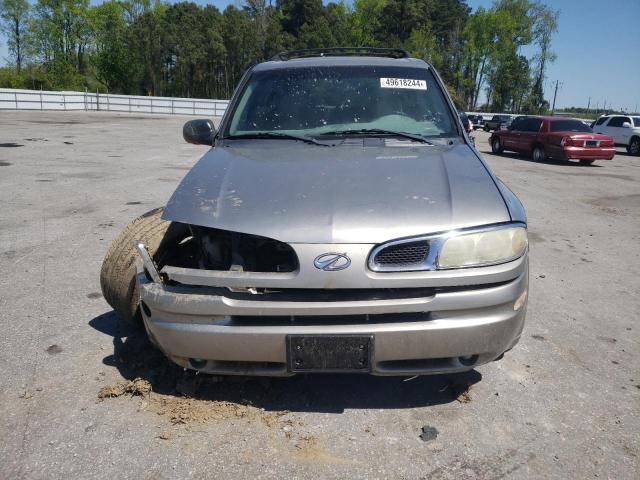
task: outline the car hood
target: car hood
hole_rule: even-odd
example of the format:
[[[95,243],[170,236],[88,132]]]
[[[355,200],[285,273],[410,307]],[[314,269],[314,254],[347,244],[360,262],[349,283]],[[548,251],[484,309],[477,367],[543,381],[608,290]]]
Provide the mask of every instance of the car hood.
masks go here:
[[[509,213],[493,178],[468,145],[460,144],[438,146],[380,139],[361,140],[332,147],[325,147],[286,140],[259,140],[235,141],[211,149],[183,179],[166,206],[163,219],[262,236],[290,243],[378,243],[393,239],[466,227],[510,221]]]

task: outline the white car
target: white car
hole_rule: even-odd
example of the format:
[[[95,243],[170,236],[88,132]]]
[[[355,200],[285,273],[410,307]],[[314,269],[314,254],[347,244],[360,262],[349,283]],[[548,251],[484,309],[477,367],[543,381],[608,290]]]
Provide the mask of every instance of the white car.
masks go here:
[[[628,153],[632,155],[640,155],[640,116],[614,115],[607,115],[599,117],[593,128],[594,132],[608,135],[614,138],[614,141],[617,146],[622,146],[626,147]]]

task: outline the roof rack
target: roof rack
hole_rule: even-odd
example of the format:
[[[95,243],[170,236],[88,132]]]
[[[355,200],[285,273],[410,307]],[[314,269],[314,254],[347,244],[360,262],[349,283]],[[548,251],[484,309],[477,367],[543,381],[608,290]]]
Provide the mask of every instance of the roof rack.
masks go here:
[[[284,61],[301,58],[332,56],[365,56],[386,57],[398,59],[405,58],[409,58],[409,53],[403,49],[387,48],[365,47],[336,47],[334,48],[324,48],[297,50],[282,52],[275,55],[271,60],[279,60]]]

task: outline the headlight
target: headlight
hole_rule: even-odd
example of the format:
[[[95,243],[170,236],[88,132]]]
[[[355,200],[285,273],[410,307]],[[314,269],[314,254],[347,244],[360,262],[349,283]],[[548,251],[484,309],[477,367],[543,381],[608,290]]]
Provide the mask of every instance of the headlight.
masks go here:
[[[528,243],[526,227],[520,226],[511,226],[513,227],[497,228],[481,232],[467,233],[461,232],[453,234],[444,240],[437,259],[437,269],[445,269],[469,267],[503,263],[518,258],[524,253]]]

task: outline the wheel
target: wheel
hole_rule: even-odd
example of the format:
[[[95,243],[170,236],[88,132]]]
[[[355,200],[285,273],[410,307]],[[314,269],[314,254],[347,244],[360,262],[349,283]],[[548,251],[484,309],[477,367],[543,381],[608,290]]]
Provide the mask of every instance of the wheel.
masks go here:
[[[130,222],[119,235],[112,242],[104,258],[100,274],[100,281],[102,293],[106,301],[122,319],[136,326],[141,326],[141,315],[139,309],[139,296],[136,281],[136,271],[135,262],[137,254],[134,247],[134,240],[140,240],[145,244],[151,256],[156,263],[160,263],[167,244],[179,237],[184,228],[180,225],[160,219],[164,208],[157,208],[146,213]]]
[[[492,151],[495,154],[501,154],[503,151],[503,147],[501,144],[499,137],[495,137],[492,141],[491,145]]]
[[[627,146],[627,150],[629,154],[634,155],[640,155],[640,137],[633,137],[631,140],[630,144]]]
[[[582,159],[581,161],[580,159],[580,164],[585,165],[591,165],[596,160],[592,160]]]
[[[489,132],[490,130],[488,126],[484,126],[483,129],[485,132]]]
[[[546,158],[546,154],[543,147],[541,146],[535,146],[532,152],[532,159],[536,162],[541,162],[545,160]]]

